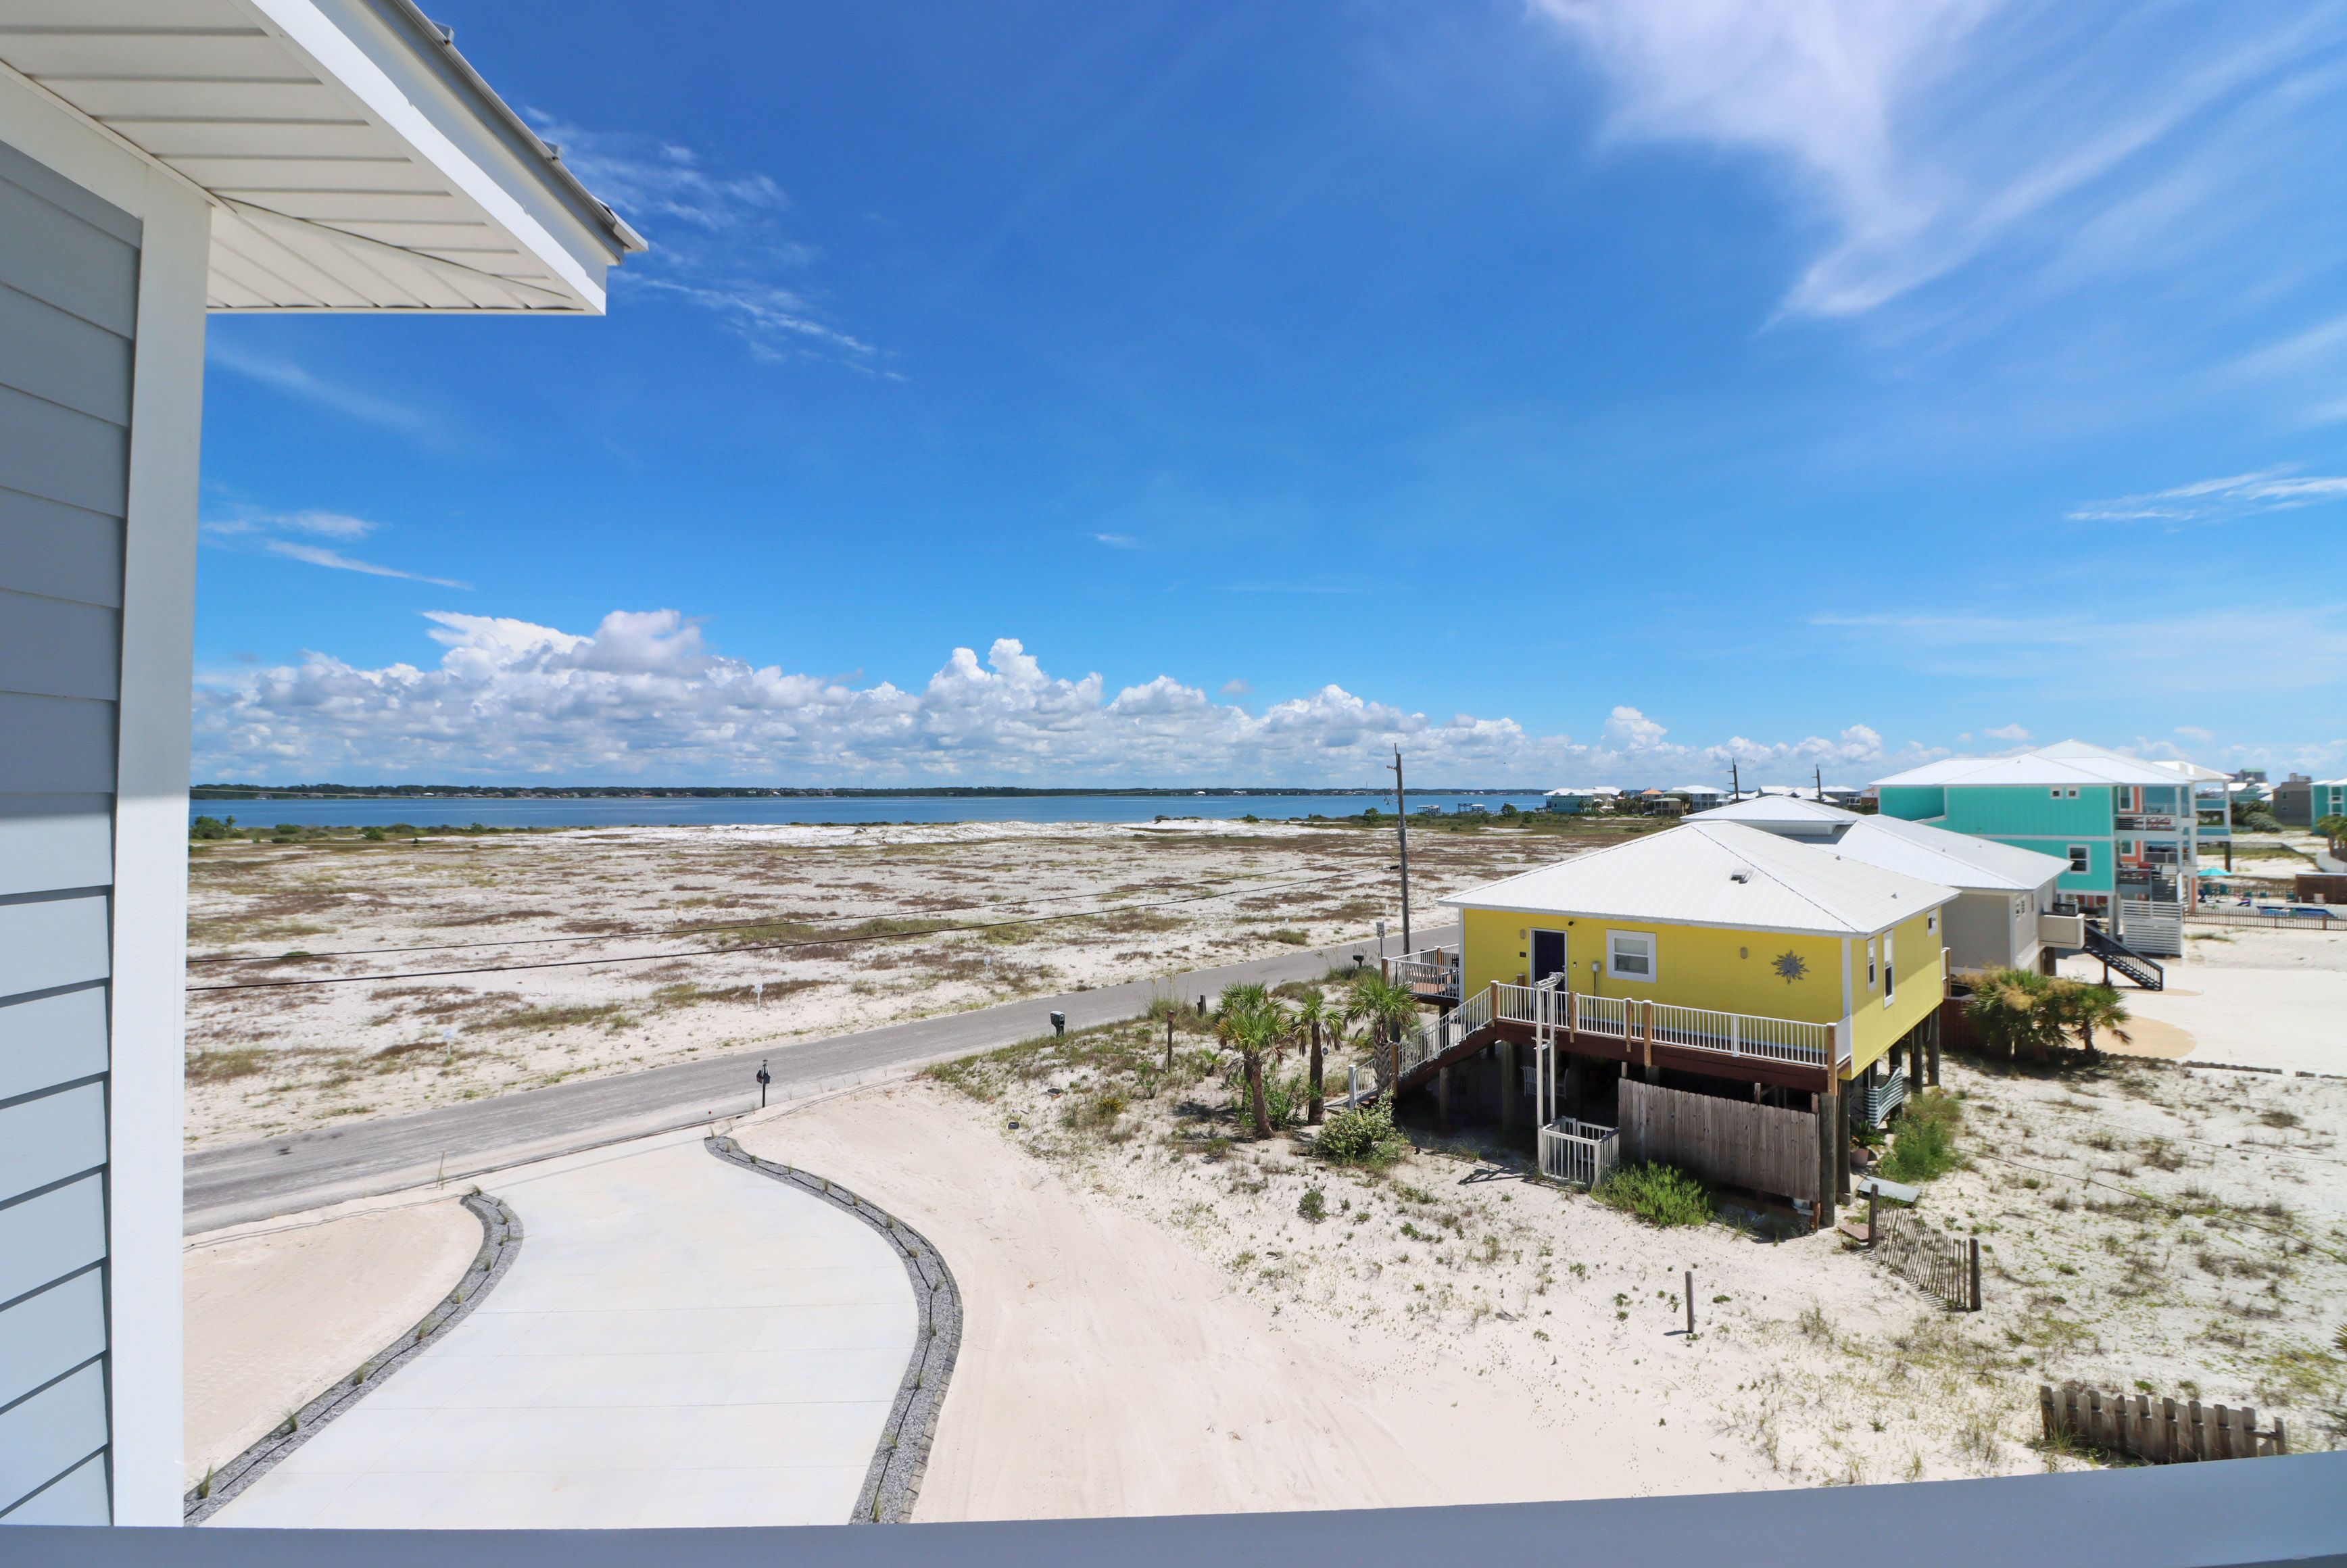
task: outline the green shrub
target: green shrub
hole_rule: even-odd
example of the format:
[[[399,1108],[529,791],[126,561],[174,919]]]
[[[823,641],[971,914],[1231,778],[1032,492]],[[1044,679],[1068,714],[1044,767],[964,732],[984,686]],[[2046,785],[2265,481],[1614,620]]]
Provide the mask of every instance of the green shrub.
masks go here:
[[[198,815],[190,826],[190,838],[196,840],[218,840],[230,836],[230,828],[233,822],[232,816],[226,824],[210,815]]]
[[[1653,1163],[1623,1165],[1614,1170],[1598,1186],[1593,1194],[1599,1202],[1631,1214],[1651,1225],[1660,1226],[1699,1225],[1708,1223],[1713,1214],[1713,1197],[1707,1186],[1693,1175],[1673,1165]]]
[[[1959,1167],[1955,1136],[1962,1114],[1957,1101],[1942,1091],[1932,1091],[1909,1098],[1897,1122],[1891,1153],[1881,1162],[1881,1172],[1888,1180],[1911,1184],[1931,1180]]]
[[[1284,1078],[1266,1072],[1265,1085],[1265,1097],[1267,1120],[1275,1131],[1297,1124],[1302,1119],[1308,1098],[1308,1088],[1302,1078]],[[1246,1112],[1243,1104],[1239,1109],[1243,1117]]]
[[[1335,1163],[1376,1168],[1389,1165],[1408,1152],[1409,1144],[1394,1122],[1389,1107],[1382,1102],[1339,1112],[1325,1122],[1316,1145],[1318,1154]]]
[[[1314,1224],[1318,1224],[1327,1217],[1327,1210],[1324,1190],[1316,1186],[1307,1190],[1300,1199],[1297,1211],[1300,1216]]]
[[[362,829],[362,836],[366,842],[383,843],[386,837],[384,828],[378,825],[368,825]]]

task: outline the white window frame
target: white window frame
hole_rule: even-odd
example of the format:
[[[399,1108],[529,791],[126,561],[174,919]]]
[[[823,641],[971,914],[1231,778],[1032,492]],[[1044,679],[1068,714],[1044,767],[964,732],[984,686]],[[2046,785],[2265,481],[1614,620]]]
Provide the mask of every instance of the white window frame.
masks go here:
[[[1637,983],[1654,984],[1657,967],[1657,940],[1652,933],[1609,930],[1606,934],[1606,966],[1608,978]],[[1626,943],[1637,947],[1646,965],[1646,972],[1640,973],[1622,968],[1620,961]]]
[[[1892,1003],[1895,992],[1894,944],[1895,934],[1886,932],[1882,938],[1882,1006],[1888,1009]]]
[[[2092,857],[2090,845],[2070,845],[2066,846],[2070,875],[2087,875],[2091,873]]]
[[[1870,992],[1875,990],[1878,976],[1878,962],[1877,958],[1878,944],[1876,939],[1870,938],[1867,947],[1867,987]]]
[[[2063,798],[2063,793],[2061,787],[2057,786],[2049,787],[2049,799],[2059,800]]]

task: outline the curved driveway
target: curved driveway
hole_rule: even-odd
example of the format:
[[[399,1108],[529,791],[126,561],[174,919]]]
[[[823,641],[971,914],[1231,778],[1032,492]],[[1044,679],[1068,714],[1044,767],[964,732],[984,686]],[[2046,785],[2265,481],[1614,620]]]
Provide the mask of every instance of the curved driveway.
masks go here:
[[[494,1293],[454,1329],[212,1516],[221,1526],[481,1528],[839,1523],[849,1520],[911,1351],[917,1317],[900,1258],[864,1225],[814,1197],[710,1156],[697,1131],[523,1167],[495,1183],[525,1229],[521,1253]]]

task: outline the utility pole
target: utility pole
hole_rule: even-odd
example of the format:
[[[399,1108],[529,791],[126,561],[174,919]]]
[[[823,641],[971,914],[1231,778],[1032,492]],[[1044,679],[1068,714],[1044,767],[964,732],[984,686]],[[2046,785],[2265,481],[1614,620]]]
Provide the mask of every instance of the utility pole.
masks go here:
[[[1823,803],[1821,774],[1821,764],[1815,766],[1815,780],[1816,798],[1819,804]]]
[[[1731,758],[1731,788],[1732,801],[1741,801],[1740,783],[1740,774],[1737,759]]]
[[[1402,758],[1397,744],[1392,766],[1396,777],[1397,824],[1401,894],[1402,941],[1405,958],[1412,951],[1409,887],[1406,795]]]

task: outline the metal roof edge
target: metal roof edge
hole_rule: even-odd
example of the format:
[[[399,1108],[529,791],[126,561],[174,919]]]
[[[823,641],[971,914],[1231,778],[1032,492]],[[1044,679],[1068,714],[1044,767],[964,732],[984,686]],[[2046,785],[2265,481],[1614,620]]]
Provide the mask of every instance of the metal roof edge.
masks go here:
[[[559,155],[503,99],[455,46],[452,32],[431,20],[413,0],[360,0],[396,33],[403,35],[414,46],[419,58],[485,115],[547,179],[584,221],[603,231],[616,248],[615,260],[648,250],[648,242],[608,204],[594,195],[561,160]]]

